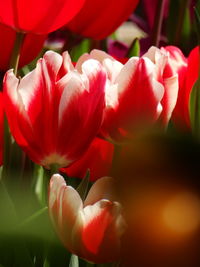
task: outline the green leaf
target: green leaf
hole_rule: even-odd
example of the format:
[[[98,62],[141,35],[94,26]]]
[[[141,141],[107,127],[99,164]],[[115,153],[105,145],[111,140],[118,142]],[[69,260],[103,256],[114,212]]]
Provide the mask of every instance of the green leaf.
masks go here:
[[[41,209],[36,212],[21,223],[18,227],[20,227],[20,228],[25,226],[26,225],[30,223],[36,219],[40,216],[44,214],[45,213],[47,213],[48,209],[48,207],[45,207]]]
[[[199,138],[200,138],[200,77],[195,83],[192,89],[190,96],[190,107],[189,105],[190,118],[193,134]]]
[[[70,54],[71,58],[73,62],[77,62],[77,61],[82,54],[89,52],[90,48],[90,39],[84,39],[80,44],[74,47],[73,48]]]
[[[86,177],[84,177],[77,188],[78,189],[76,189],[80,196],[83,201],[84,201],[87,195],[89,184],[90,173],[88,169],[85,176]]]
[[[79,261],[78,256],[77,256],[73,254],[72,253],[69,265],[69,267],[79,267]]]
[[[47,259],[46,258],[43,264],[43,267],[50,267],[50,265]]]
[[[47,198],[47,179],[46,174],[43,168],[43,167],[40,166],[35,164],[34,169],[34,176],[33,174],[34,180],[34,190],[37,198],[39,202],[42,206],[46,206]]]
[[[136,37],[129,48],[127,55],[128,58],[135,56],[139,56],[140,54],[140,45],[138,37],[137,39]]]
[[[200,5],[199,5],[194,8],[195,14],[195,26],[198,39],[198,43],[200,44]]]

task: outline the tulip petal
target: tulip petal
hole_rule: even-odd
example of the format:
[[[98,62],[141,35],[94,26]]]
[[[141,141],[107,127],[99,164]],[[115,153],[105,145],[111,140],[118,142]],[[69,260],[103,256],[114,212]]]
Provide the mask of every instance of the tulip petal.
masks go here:
[[[124,21],[128,19],[128,17],[135,8],[139,0],[123,0],[117,2],[117,5],[115,0],[108,0],[110,1],[102,0],[86,0],[84,5],[80,12],[78,13],[76,17],[69,22],[67,26],[71,31],[81,34],[82,36],[91,37],[98,40],[104,39],[118,28]],[[111,14],[115,14],[111,17]]]
[[[0,22],[20,31],[35,32],[35,33],[42,34],[48,33],[57,29],[64,25],[76,15],[83,5],[84,0],[77,0],[76,2],[69,0],[57,0],[56,3],[52,1],[43,0],[42,2],[39,0],[29,0],[27,4],[24,0],[9,0],[5,1],[0,1]]]
[[[101,199],[108,199],[111,201],[115,200],[114,191],[114,179],[110,177],[103,177],[99,179],[92,185],[92,186],[84,202],[84,207],[88,205],[93,205],[93,204]]]
[[[60,237],[63,241],[66,247],[70,249],[71,239],[71,231],[77,219],[77,215],[82,208],[83,208],[83,204],[81,199],[79,195],[76,190],[74,190],[71,186],[67,186],[65,180],[58,174],[54,174],[50,180],[49,195],[49,210],[51,218],[54,223]]]
[[[100,263],[117,260],[120,256],[120,245],[119,238],[124,229],[124,222],[120,220],[120,224],[116,225],[117,219],[121,212],[121,206],[116,202],[111,202],[107,200],[101,200],[91,206],[86,206],[83,211],[84,225],[81,234],[80,244],[82,243],[81,251],[82,257],[94,262]],[[75,236],[76,232],[76,225],[72,234]]]
[[[61,153],[65,153],[66,150],[68,150],[67,154],[69,159],[79,158],[89,145],[94,137],[97,133],[100,127],[102,119],[104,103],[105,78],[106,78],[105,74],[100,64],[93,60],[88,60],[83,65],[82,69],[83,73],[82,76],[78,76],[75,71],[70,73],[64,77],[59,86],[65,85],[64,79],[68,81],[64,89],[60,102],[59,111],[59,133],[58,142],[61,140],[65,140],[64,144],[60,142],[58,145]],[[71,134],[72,128],[74,135]],[[65,124],[67,120],[68,124]],[[81,132],[81,138],[79,137]]]

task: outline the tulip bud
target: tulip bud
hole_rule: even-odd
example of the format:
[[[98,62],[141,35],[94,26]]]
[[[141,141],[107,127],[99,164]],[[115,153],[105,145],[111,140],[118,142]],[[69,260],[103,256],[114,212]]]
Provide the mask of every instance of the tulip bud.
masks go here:
[[[68,250],[84,259],[97,263],[102,263],[115,261],[119,259],[120,255],[120,238],[125,228],[125,223],[121,213],[121,205],[117,202],[112,200],[113,198],[112,192],[113,188],[113,179],[109,177],[104,177],[100,179],[92,186],[84,203],[81,199],[77,191],[70,186],[67,186],[65,181],[62,176],[56,174],[51,177],[49,191],[49,210],[50,216],[61,240]]]

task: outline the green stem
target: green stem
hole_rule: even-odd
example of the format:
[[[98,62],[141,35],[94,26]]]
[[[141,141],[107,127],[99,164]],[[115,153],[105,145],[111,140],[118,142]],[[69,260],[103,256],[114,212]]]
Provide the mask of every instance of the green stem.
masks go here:
[[[24,33],[20,32],[16,32],[16,37],[12,53],[10,63],[10,68],[13,68],[14,70],[14,74],[17,75],[18,66],[19,62],[20,54],[21,49],[25,35]]]
[[[175,36],[174,42],[177,46],[178,45],[181,37],[182,31],[182,29],[184,21],[186,10],[189,4],[189,1],[191,0],[181,0],[181,4],[179,5],[180,9],[178,13],[179,15],[176,31]]]
[[[157,8],[156,10],[156,14],[153,27],[152,40],[152,45],[156,46],[157,48],[159,45],[160,39],[161,27],[162,29],[163,16],[164,10],[165,0],[161,0],[159,1],[158,2]]]
[[[71,254],[70,263],[69,262],[69,267],[79,267],[79,259],[77,255]]]
[[[50,166],[50,172],[49,170],[50,177],[50,179],[52,175],[59,173],[59,168],[60,168],[58,164],[53,164],[51,165]]]
[[[3,162],[3,176],[4,178],[9,175],[9,167],[11,159],[10,157],[11,155],[11,136],[10,134],[8,122],[6,116],[4,116],[4,143]],[[17,72],[20,54],[21,46],[22,46],[25,34],[20,32],[17,32],[13,50],[12,53],[10,63],[10,68],[12,68],[14,69],[14,73],[16,76]]]

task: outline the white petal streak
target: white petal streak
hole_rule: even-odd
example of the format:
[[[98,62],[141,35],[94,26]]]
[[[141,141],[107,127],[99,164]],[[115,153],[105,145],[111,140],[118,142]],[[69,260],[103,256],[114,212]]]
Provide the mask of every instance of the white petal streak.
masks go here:
[[[49,200],[49,205],[50,211],[53,206],[58,196],[59,196],[60,190],[62,186],[66,186],[66,183],[64,179],[61,175],[57,174],[54,174],[51,178],[50,183]]]
[[[66,50],[62,55],[63,59],[63,63],[64,69],[66,72],[67,73],[74,70],[74,67],[71,61],[71,59],[69,54]]]
[[[79,74],[75,72],[70,72],[61,79],[57,84],[57,86],[63,87],[63,92],[60,100],[59,111],[59,116],[58,120],[59,124],[60,125],[62,121],[63,113],[66,109],[71,101],[72,101],[74,97],[78,97],[85,89],[84,84],[81,78],[80,74]]]
[[[93,50],[92,50],[90,54],[92,58],[97,60],[102,63],[104,63],[102,62],[106,59],[109,59],[113,61],[116,61],[114,58],[105,52],[100,50],[95,49]]]
[[[120,72],[117,78],[116,79],[115,83],[118,84],[118,90],[119,94],[124,92],[123,91],[127,88],[127,86],[129,83],[132,76],[133,76],[136,69],[137,65],[139,61],[139,58],[137,57],[133,57],[128,60],[128,61],[124,66]]]
[[[116,84],[111,84],[109,80],[106,81],[105,98],[106,102],[106,106],[107,110],[109,108],[115,108],[118,104],[118,85]]]
[[[13,72],[13,69],[10,70],[9,69],[5,75],[4,80],[4,88],[5,88],[7,93],[9,97],[15,105],[19,105],[20,104],[19,101],[17,91],[18,86],[19,82],[19,79],[17,79]]]
[[[92,205],[87,205],[83,210],[84,224],[85,226],[91,222],[93,220],[97,218],[101,214],[102,210],[108,207],[113,207],[113,203],[110,201],[106,199],[102,199]]]
[[[82,64],[82,73],[87,77],[88,77],[89,80],[91,80],[97,76],[98,74],[103,73],[105,74],[105,72],[102,66],[98,61],[93,59],[90,59],[86,61]],[[89,88],[87,88],[87,84],[86,83],[86,87],[89,92]],[[87,79],[83,79],[86,81],[87,81]]]
[[[36,93],[40,88],[42,86],[41,75],[41,60],[39,60],[37,66],[33,71],[28,73],[27,75],[22,78],[19,84],[18,89],[18,93],[23,104],[25,112],[26,111],[28,111],[30,103],[31,103],[33,98],[35,97]]]
[[[44,69],[45,68],[48,68],[47,71],[50,75],[53,74],[56,76],[59,71],[63,61],[63,57],[59,54],[53,51],[47,51],[44,55],[42,60]],[[50,78],[49,77],[48,73],[46,78]]]
[[[108,75],[108,79],[112,82],[110,83],[114,83],[116,79],[123,67],[123,64],[122,64],[116,60],[112,60],[108,58],[106,58],[103,62],[103,66],[104,66]]]
[[[75,67],[78,72],[81,73],[82,73],[82,64],[87,60],[91,59],[92,57],[87,53],[86,53],[82,55],[78,60]]]
[[[42,60],[41,58],[41,69],[42,75],[44,79],[45,85],[44,83],[45,88],[49,93],[50,97],[51,95],[52,86],[56,81],[57,75],[59,71],[62,64],[63,59],[61,55],[52,51],[47,51],[49,52],[46,52],[43,58]]]

